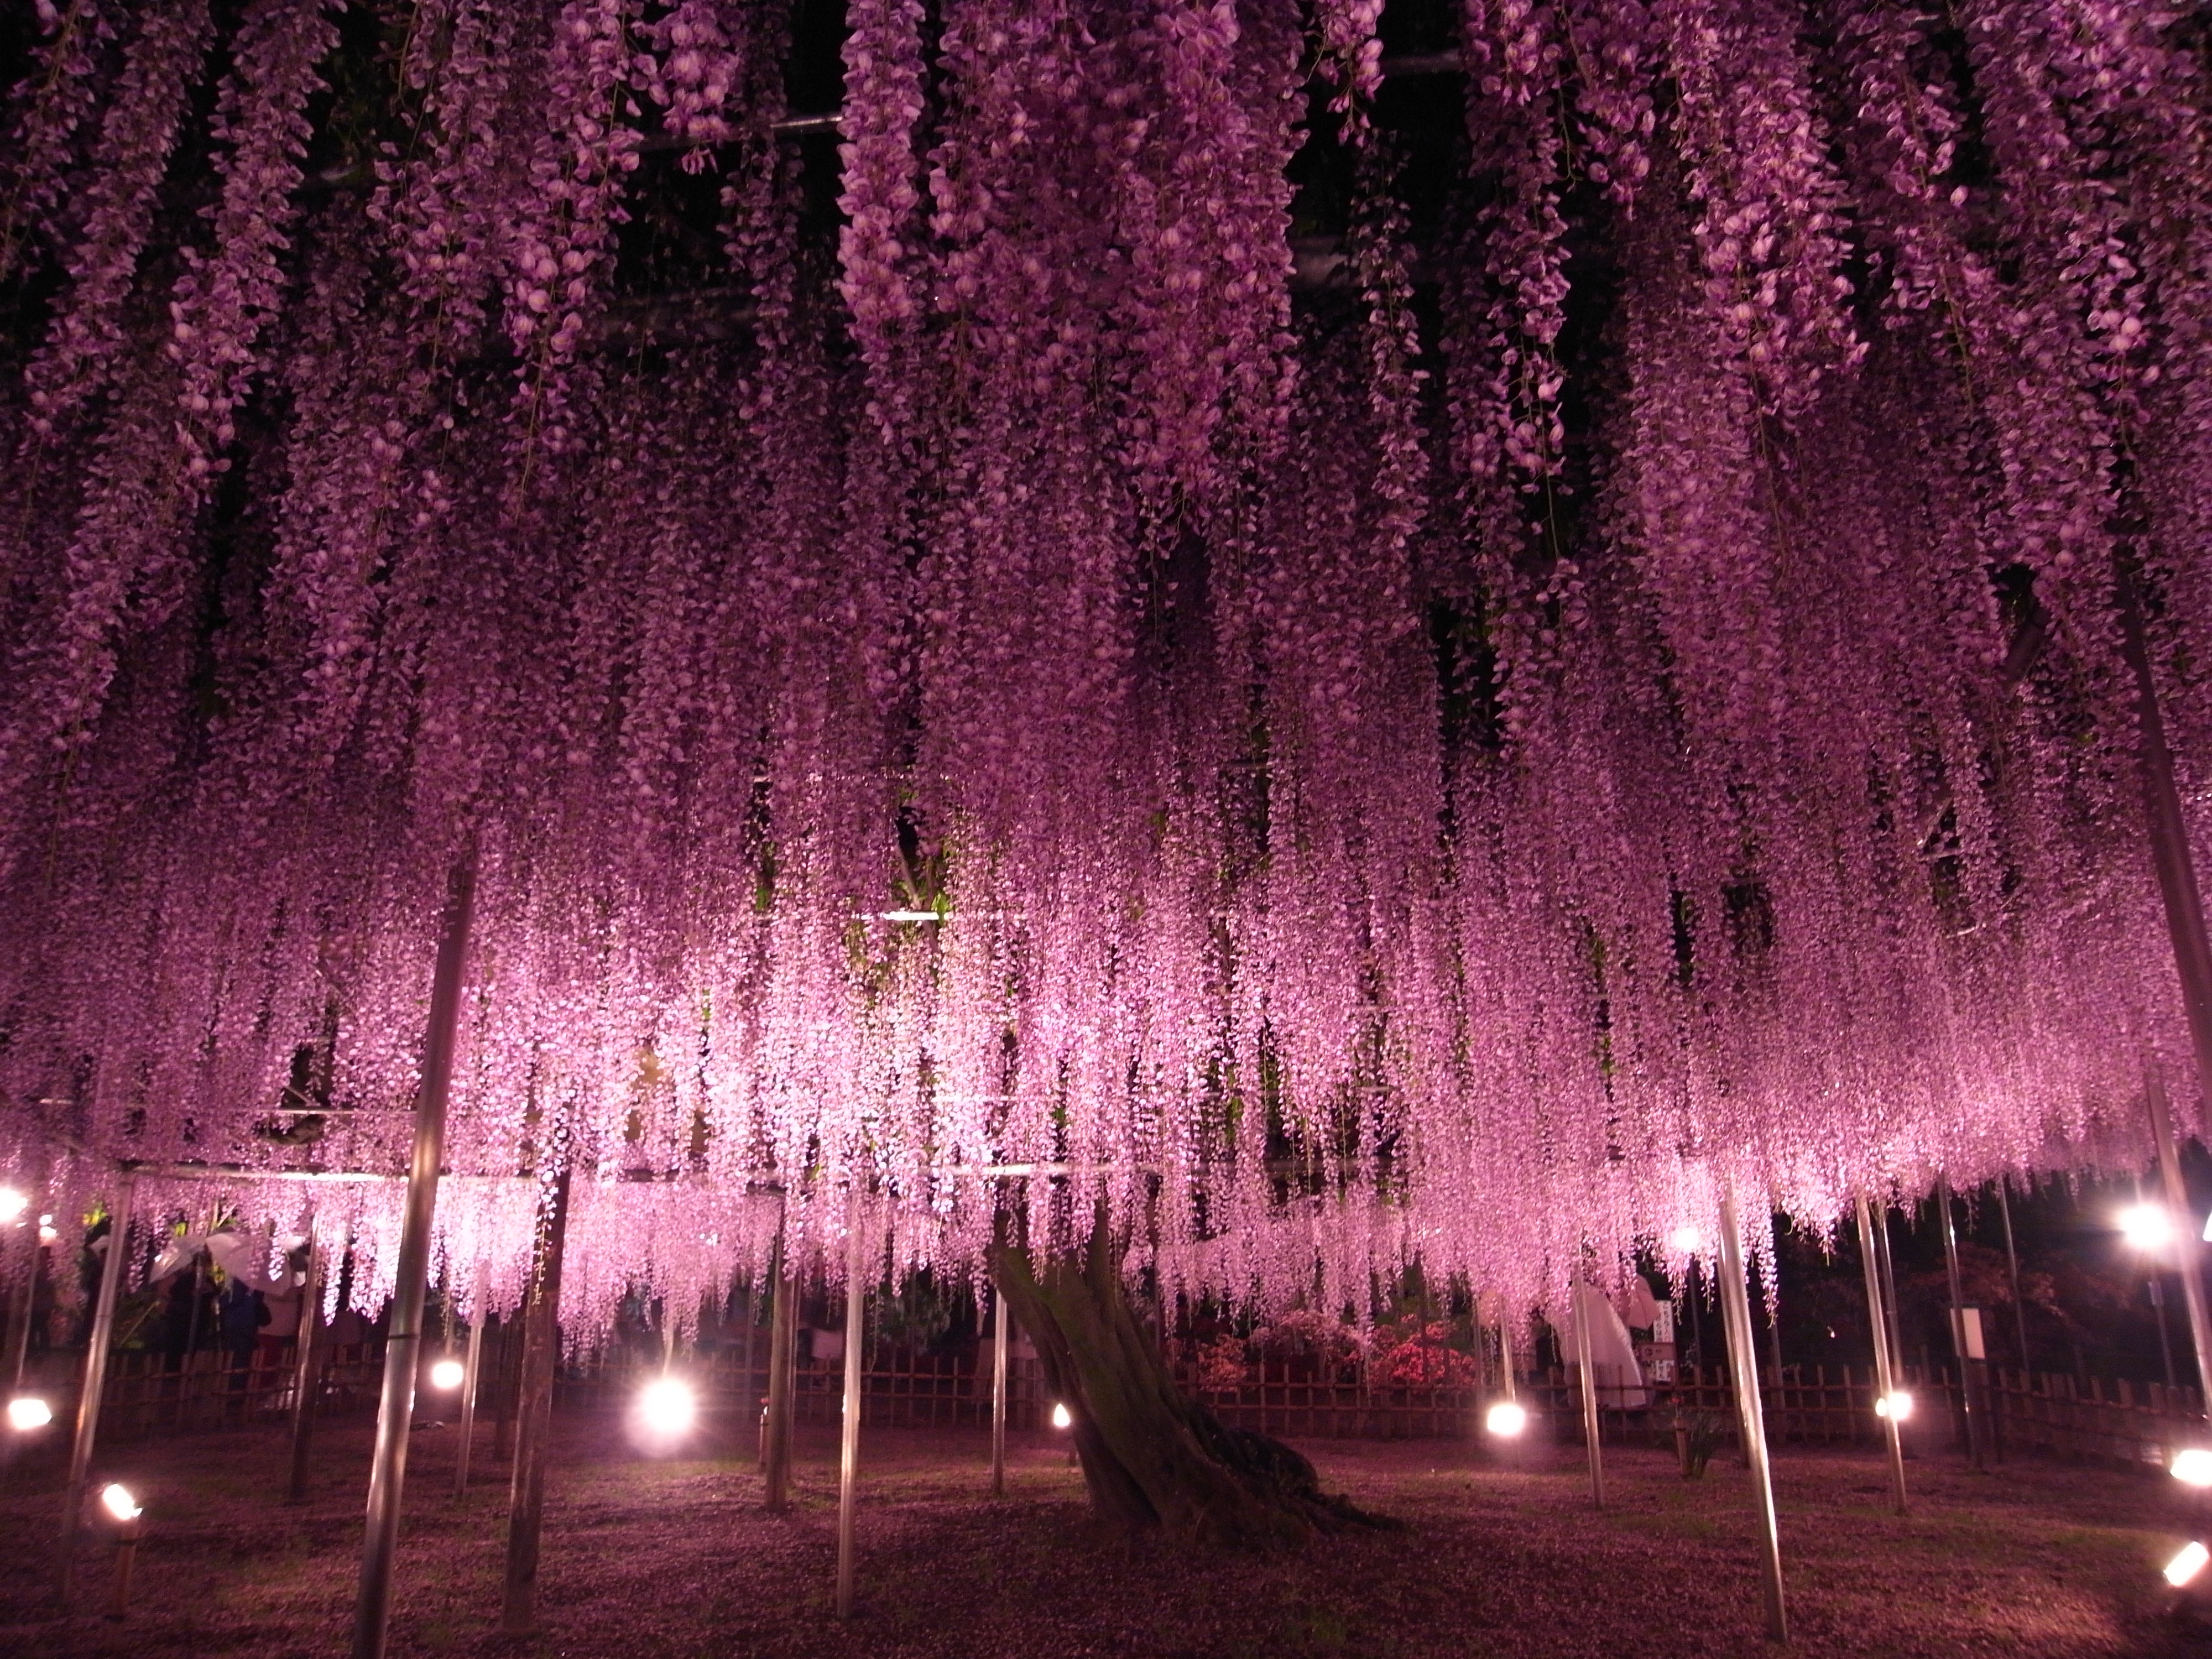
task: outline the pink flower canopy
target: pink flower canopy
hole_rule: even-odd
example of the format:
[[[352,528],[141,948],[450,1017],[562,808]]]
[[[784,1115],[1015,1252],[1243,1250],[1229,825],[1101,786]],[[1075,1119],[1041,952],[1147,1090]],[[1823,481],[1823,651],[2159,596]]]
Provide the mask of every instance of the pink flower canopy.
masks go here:
[[[370,12],[320,0],[54,0],[29,18],[0,155],[0,272],[15,306],[0,389],[0,1156],[86,1198],[120,1158],[301,1170],[400,1169],[447,871],[480,873],[440,1227],[455,1284],[512,1303],[531,1224],[523,1170],[574,1160],[573,1313],[595,1319],[635,1280],[687,1297],[757,1265],[775,1227],[831,1263],[861,1203],[899,1264],[965,1272],[1008,1212],[1047,1243],[1109,1214],[1170,1285],[1329,1306],[1412,1260],[1527,1305],[1712,1214],[1723,1188],[1820,1225],[1873,1194],[2138,1156],[2145,1069],[2160,1065],[2191,1127],[2197,1090],[2144,828],[2126,605],[2135,605],[2199,841],[2212,752],[2212,87],[2196,11],[2100,0],[1468,0],[1432,41],[1386,40],[1376,0],[851,0],[842,39],[751,0],[427,0]],[[354,1232],[370,1298],[396,1233],[397,1194],[366,1183],[261,1181],[229,1189],[256,1218]]]

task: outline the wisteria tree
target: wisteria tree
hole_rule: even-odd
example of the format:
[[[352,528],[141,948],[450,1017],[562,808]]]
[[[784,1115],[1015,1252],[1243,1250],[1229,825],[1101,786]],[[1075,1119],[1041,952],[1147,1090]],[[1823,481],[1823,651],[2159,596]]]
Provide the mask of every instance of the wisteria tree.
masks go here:
[[[1033,1320],[1099,1276],[1101,1237],[1164,1291],[1355,1309],[1410,1263],[1525,1311],[1712,1217],[1723,1191],[1826,1227],[1852,1199],[2133,1154],[2145,1067],[2192,1078],[2137,792],[2139,637],[2200,842],[2212,737],[2212,356],[2205,21],[2197,7],[2047,0],[1468,0],[1458,9],[1345,0],[857,0],[835,9],[721,0],[60,0],[16,11],[0,186],[0,1121],[9,1157],[83,1197],[115,1160],[398,1169],[441,894],[462,860],[481,882],[450,1156],[459,1173],[514,1174],[567,1147],[578,1178],[567,1316],[587,1333],[641,1280],[680,1308],[785,1244],[836,1275],[861,1216],[888,1271],[981,1272],[1017,1218],[1030,1255],[999,1270]],[[441,1249],[511,1305],[530,1228],[502,1186],[449,1192]],[[365,1303],[388,1283],[389,1202],[261,1182],[262,1214],[351,1205]]]

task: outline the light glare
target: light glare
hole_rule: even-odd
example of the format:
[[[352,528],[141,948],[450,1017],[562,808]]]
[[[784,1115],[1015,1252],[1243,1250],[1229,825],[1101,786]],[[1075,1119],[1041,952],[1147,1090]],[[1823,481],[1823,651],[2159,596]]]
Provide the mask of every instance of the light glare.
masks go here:
[[[1052,1414],[1052,1425],[1058,1430],[1066,1430],[1072,1426],[1072,1416],[1065,1403],[1055,1402]]]
[[[459,1389],[465,1378],[465,1367],[460,1361],[449,1358],[441,1359],[432,1365],[429,1374],[429,1381],[434,1389],[448,1391]]]
[[[2170,1471],[2173,1477],[2185,1484],[2201,1488],[2212,1486],[2212,1449],[2198,1447],[2185,1448],[2176,1453],[2170,1465]]]
[[[1913,1396],[1906,1390],[1893,1390],[1875,1401],[1875,1411],[1878,1417],[1900,1423],[1911,1419],[1914,1407]]]
[[[2115,1219],[2124,1241],[2133,1249],[2143,1252],[2161,1250],[2171,1243],[2175,1233],[2170,1218],[2161,1206],[2146,1202],[2129,1206],[2120,1211]]]
[[[7,1417],[9,1428],[19,1432],[28,1431],[48,1425],[52,1419],[52,1412],[47,1401],[37,1396],[21,1395],[10,1399],[7,1409]]]
[[[1516,1401],[1494,1402],[1486,1413],[1486,1428],[1493,1436],[1508,1438],[1516,1437],[1524,1431],[1528,1423],[1528,1412]]]
[[[696,1419],[696,1400],[690,1387],[677,1378],[663,1376],[646,1385],[638,1396],[637,1409],[640,1424],[654,1437],[672,1440],[688,1433]]]
[[[1685,1224],[1675,1228],[1669,1237],[1670,1246],[1678,1253],[1685,1255],[1695,1254],[1702,1246],[1702,1237],[1698,1229],[1692,1225]]]
[[[2169,1562],[2164,1570],[2164,1576],[2168,1583],[2176,1589],[2185,1587],[2197,1577],[2212,1557],[2203,1542],[2192,1540]]]
[[[110,1483],[100,1492],[100,1502],[112,1517],[118,1522],[127,1522],[137,1518],[142,1511],[133,1494],[120,1483]]]
[[[0,1187],[0,1223],[14,1223],[23,1214],[28,1205],[28,1198],[25,1194],[13,1188]]]

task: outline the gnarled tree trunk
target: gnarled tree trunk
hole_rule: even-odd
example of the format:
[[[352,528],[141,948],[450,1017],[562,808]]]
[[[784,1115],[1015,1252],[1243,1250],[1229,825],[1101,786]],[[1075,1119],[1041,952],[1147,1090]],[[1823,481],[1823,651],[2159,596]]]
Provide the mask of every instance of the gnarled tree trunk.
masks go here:
[[[1120,1251],[1102,1217],[1083,1255],[1033,1261],[1028,1250],[1001,1242],[990,1261],[996,1285],[1038,1352],[1049,1391],[1070,1410],[1073,1441],[1097,1516],[1111,1525],[1130,1529],[1159,1527],[1196,1540],[1254,1547],[1285,1547],[1347,1525],[1388,1525],[1321,1490],[1314,1467],[1301,1454],[1270,1437],[1230,1427],[1176,1388],[1158,1344],[1134,1316],[1121,1275]]]

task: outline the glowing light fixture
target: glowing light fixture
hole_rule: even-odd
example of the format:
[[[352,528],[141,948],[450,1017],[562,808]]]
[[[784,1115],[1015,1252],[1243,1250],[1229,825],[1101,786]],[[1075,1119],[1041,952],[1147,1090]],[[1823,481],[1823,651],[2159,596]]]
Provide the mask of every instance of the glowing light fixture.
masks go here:
[[[1527,1410],[1517,1402],[1508,1401],[1493,1403],[1486,1413],[1486,1428],[1492,1435],[1507,1438],[1516,1437],[1525,1431],[1529,1418]]]
[[[109,1483],[100,1492],[100,1503],[112,1519],[118,1522],[127,1523],[138,1518],[143,1510],[128,1488],[118,1483]]]
[[[28,1199],[26,1194],[13,1188],[0,1188],[0,1224],[15,1222],[22,1215],[28,1205]]]
[[[2201,1488],[2212,1486],[2212,1449],[2198,1447],[2182,1449],[2175,1454],[2169,1467],[2173,1477],[2187,1485]]]
[[[638,1396],[636,1410],[639,1422],[648,1433],[660,1439],[673,1440],[689,1432],[696,1419],[696,1399],[690,1387],[675,1377],[663,1376],[646,1385]]]
[[[1066,1430],[1072,1426],[1073,1418],[1067,1407],[1064,1403],[1055,1402],[1051,1419],[1054,1429]]]
[[[41,1214],[39,1218],[39,1240],[41,1244],[52,1244],[58,1238],[58,1233],[53,1224],[54,1219],[52,1214]]]
[[[1693,1254],[1702,1247],[1703,1241],[1698,1230],[1692,1225],[1685,1224],[1675,1228],[1669,1236],[1669,1244],[1676,1252],[1686,1255]]]
[[[2208,1214],[2202,1236],[2206,1242],[2212,1242],[2212,1214]]]
[[[448,1358],[441,1359],[433,1364],[429,1372],[429,1380],[432,1386],[440,1390],[450,1391],[460,1388],[465,1377],[465,1368],[461,1361]]]
[[[2175,1230],[2163,1206],[2145,1202],[2125,1206],[2115,1218],[2124,1242],[2132,1249],[2146,1253],[2161,1250],[2172,1242]]]
[[[52,1421],[53,1413],[47,1401],[37,1396],[20,1395],[10,1400],[6,1409],[9,1427],[20,1433],[45,1426]]]
[[[1876,1399],[1874,1408],[1877,1417],[1901,1423],[1910,1419],[1914,1408],[1914,1400],[1911,1393],[1904,1390],[1893,1390]]]
[[[879,913],[878,919],[885,921],[908,923],[939,922],[945,919],[934,910],[897,909]]]
[[[2185,1587],[2197,1577],[2212,1557],[2203,1542],[2192,1540],[2170,1560],[2164,1570],[2164,1576],[2168,1583],[2176,1589]]]

